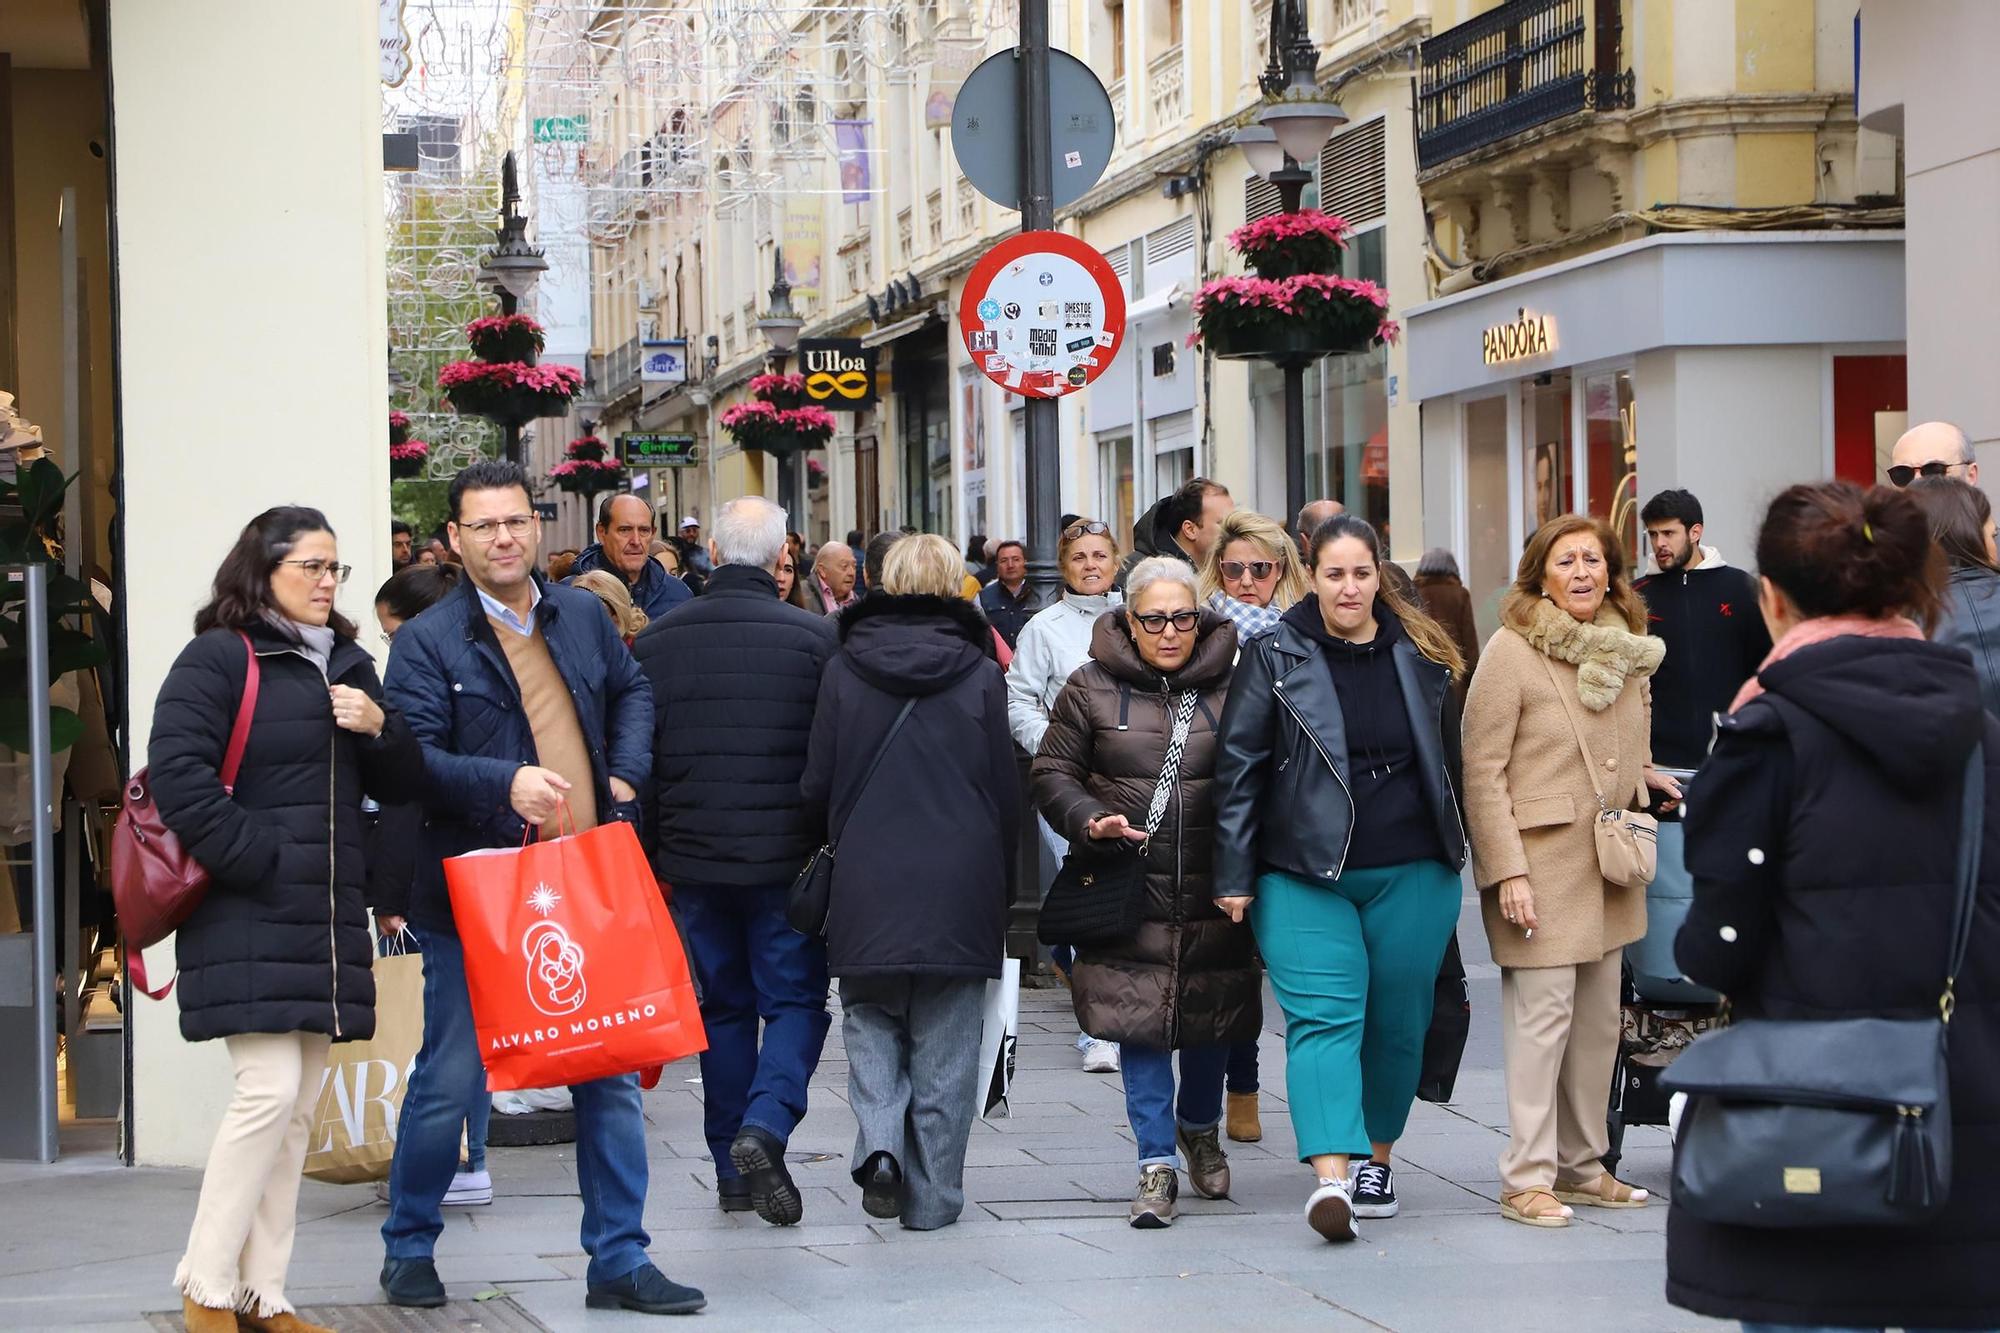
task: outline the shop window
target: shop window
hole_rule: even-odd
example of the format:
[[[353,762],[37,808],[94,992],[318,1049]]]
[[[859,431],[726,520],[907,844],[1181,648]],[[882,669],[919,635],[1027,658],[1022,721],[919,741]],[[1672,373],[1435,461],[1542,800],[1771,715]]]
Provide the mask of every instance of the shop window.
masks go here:
[[[1524,395],[1523,423],[1525,531],[1530,535],[1550,520],[1575,510],[1575,499],[1571,441],[1571,378],[1566,374],[1531,381]]]
[[[1136,516],[1134,508],[1134,455],[1132,438],[1127,435],[1103,439],[1098,442],[1098,493],[1102,519],[1110,525],[1121,546],[1127,542]]]
[[[1630,570],[1639,568],[1638,436],[1630,370],[1621,370],[1590,375],[1584,379],[1588,492],[1588,511],[1608,522],[1624,547]]]
[[[1498,607],[1505,590],[1511,583],[1518,560],[1510,536],[1508,492],[1508,431],[1506,399],[1494,397],[1476,400],[1464,406],[1464,435],[1466,466],[1467,545],[1464,578],[1474,606],[1476,622],[1482,639],[1499,629]]]

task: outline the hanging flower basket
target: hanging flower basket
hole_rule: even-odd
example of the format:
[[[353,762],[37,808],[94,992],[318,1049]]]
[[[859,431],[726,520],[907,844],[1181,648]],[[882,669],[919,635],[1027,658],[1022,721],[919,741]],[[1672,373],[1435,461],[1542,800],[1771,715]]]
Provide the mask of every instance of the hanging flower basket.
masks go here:
[[[398,410],[392,410],[389,415],[390,441],[392,446],[403,444],[409,440],[410,419],[408,415]]]
[[[747,387],[752,398],[768,402],[781,409],[797,408],[803,405],[806,393],[804,376],[799,374],[779,375],[766,373],[752,378]]]
[[[1223,358],[1313,359],[1327,354],[1350,353],[1397,340],[1400,327],[1387,317],[1388,293],[1375,283],[1310,272],[1278,280],[1261,277],[1230,277],[1206,283],[1193,304],[1198,329],[1188,342],[1206,344]]]
[[[504,315],[476,319],[466,326],[466,332],[475,355],[487,362],[533,362],[545,345],[545,335],[541,326],[533,319],[523,315]]]
[[[741,449],[757,449],[780,457],[804,450],[824,448],[830,439],[835,426],[834,416],[826,409],[813,405],[785,409],[761,398],[734,405],[719,416],[719,423]]]
[[[1344,219],[1315,210],[1270,215],[1236,229],[1229,236],[1230,245],[1265,278],[1277,280],[1308,274],[1334,274],[1350,228]]]
[[[572,441],[566,446],[565,454],[568,459],[593,462],[605,460],[607,447],[602,439],[594,436],[585,436]]]
[[[563,415],[582,385],[582,371],[560,364],[534,365],[523,362],[457,361],[444,366],[439,373],[438,384],[460,414],[485,416],[502,425],[521,425],[539,418]]]
[[[423,476],[428,463],[429,447],[425,441],[405,440],[392,442],[389,452],[392,479],[412,479]],[[407,433],[407,425],[402,429]]]
[[[616,489],[624,484],[626,473],[624,468],[613,460],[573,458],[552,466],[547,475],[566,493],[589,495]]]

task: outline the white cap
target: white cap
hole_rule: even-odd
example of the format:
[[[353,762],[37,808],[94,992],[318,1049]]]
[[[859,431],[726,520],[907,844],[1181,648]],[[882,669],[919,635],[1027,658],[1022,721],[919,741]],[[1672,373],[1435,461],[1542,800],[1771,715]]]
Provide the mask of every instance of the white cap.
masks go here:
[[[690,527],[698,527],[700,524],[698,518],[691,516],[685,516],[680,520],[679,529],[683,530]]]

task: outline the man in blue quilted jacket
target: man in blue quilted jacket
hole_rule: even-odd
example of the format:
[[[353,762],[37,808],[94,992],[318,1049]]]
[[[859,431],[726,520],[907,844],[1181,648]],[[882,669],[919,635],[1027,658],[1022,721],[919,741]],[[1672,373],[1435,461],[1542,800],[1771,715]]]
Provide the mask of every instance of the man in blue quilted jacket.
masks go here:
[[[456,1171],[460,1124],[486,1081],[441,860],[476,849],[520,846],[530,828],[552,837],[559,820],[582,831],[608,820],[640,821],[639,791],[651,778],[653,713],[649,688],[593,593],[546,583],[536,570],[540,531],[521,468],[511,463],[481,462],[461,471],[450,487],[450,540],[468,575],[460,588],[398,630],[385,684],[421,744],[427,777],[426,828],[408,915],[423,945],[426,1029],[399,1120],[381,1284],[394,1305],[434,1308],[447,1302],[432,1256],[442,1226],[441,1203]],[[706,1304],[702,1293],[671,1281],[650,1262],[642,1220],[648,1174],[640,1089],[634,1075],[573,1086],[588,1306],[656,1314],[690,1313]]]

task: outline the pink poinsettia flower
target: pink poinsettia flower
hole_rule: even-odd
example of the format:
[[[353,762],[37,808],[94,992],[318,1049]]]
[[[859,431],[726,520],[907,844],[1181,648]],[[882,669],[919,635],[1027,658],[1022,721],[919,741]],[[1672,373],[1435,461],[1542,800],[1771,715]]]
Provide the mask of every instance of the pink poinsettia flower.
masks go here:
[[[1228,242],[1238,253],[1251,254],[1285,242],[1305,238],[1321,239],[1337,246],[1342,245],[1350,229],[1344,219],[1313,209],[1303,209],[1296,212],[1272,214],[1238,228],[1229,234]]]

